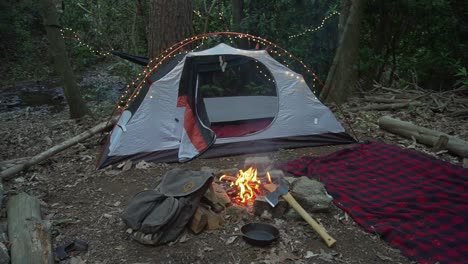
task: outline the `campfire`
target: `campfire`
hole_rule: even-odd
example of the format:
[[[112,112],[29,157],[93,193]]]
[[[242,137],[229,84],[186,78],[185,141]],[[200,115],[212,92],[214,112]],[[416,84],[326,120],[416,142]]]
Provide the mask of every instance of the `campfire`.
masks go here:
[[[257,196],[263,195],[262,185],[272,183],[271,176],[268,170],[265,174],[265,177],[259,177],[257,168],[253,166],[245,170],[239,170],[235,176],[225,175],[227,174],[222,175],[219,179],[221,182],[225,182],[229,184],[227,191],[228,195],[230,195],[234,203],[239,204],[245,204],[249,202],[253,202]]]
[[[205,229],[211,230],[219,228],[226,219],[233,221],[245,213],[261,217],[272,218],[277,218],[283,216],[287,208],[287,204],[285,200],[280,200],[279,204],[273,208],[266,200],[265,196],[269,194],[277,186],[272,182],[285,176],[280,170],[271,169],[271,162],[268,158],[260,157],[247,158],[244,164],[244,169],[235,168],[218,171],[217,176],[212,184],[210,188],[204,196],[191,221],[189,227],[195,235],[201,232]],[[226,218],[226,210],[229,206],[231,212],[238,212],[231,215],[233,218]]]

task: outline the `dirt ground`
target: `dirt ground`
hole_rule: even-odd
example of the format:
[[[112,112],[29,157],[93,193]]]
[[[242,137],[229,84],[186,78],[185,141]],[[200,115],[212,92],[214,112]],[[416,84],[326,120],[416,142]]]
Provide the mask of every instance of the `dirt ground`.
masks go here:
[[[333,206],[329,213],[317,213],[313,215],[338,242],[334,248],[329,249],[304,221],[285,219],[262,219],[241,211],[233,210],[227,216],[225,224],[218,230],[206,231],[197,236],[187,232],[181,241],[175,244],[154,247],[141,245],[131,239],[120,217],[127,203],[137,192],[155,187],[168,170],[179,167],[197,170],[204,166],[220,169],[242,167],[246,155],[214,159],[200,159],[184,164],[157,164],[147,169],[132,169],[125,171],[114,169],[95,170],[98,147],[98,135],[87,140],[64,151],[20,174],[18,178],[4,183],[5,191],[5,205],[9,197],[20,192],[26,192],[39,198],[43,209],[44,217],[54,221],[53,236],[53,246],[62,245],[77,238],[89,242],[89,251],[81,253],[75,258],[60,263],[94,263],[98,264],[125,263],[135,264],[152,263],[413,263],[389,246],[375,234],[365,232],[338,208]],[[8,160],[31,156],[47,149],[96,124],[101,120],[91,119],[83,120],[79,123],[69,120],[66,106],[63,111],[55,112],[46,106],[20,107],[0,112],[0,160]],[[460,122],[456,118],[446,117],[443,113],[423,114],[425,109],[411,111],[391,112],[369,112],[349,113],[348,118],[361,140],[379,140],[418,150],[456,164],[462,164],[462,160],[443,151],[436,153],[423,146],[379,130],[376,121],[379,116],[388,114],[462,137],[466,140],[468,134],[466,122]],[[265,222],[274,224],[280,231],[280,239],[271,246],[261,248],[247,244],[239,237],[232,241],[232,235],[238,233],[241,225],[252,222]],[[306,155],[325,155],[350,146],[333,146],[279,151],[259,154],[275,161],[287,161]],[[6,213],[3,205],[1,218],[6,219]],[[356,99],[351,101],[350,106],[360,104]]]

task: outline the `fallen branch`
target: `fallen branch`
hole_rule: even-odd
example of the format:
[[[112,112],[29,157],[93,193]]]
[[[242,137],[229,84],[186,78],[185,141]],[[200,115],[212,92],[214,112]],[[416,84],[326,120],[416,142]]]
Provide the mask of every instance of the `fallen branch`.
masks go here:
[[[7,205],[8,223],[8,233],[11,245],[11,264],[17,264],[21,263],[28,264],[50,264],[54,263],[52,251],[51,234],[51,224],[47,221],[43,221],[41,217],[40,204],[38,199],[25,193],[20,193],[10,199]]]
[[[22,171],[49,158],[54,155],[82,141],[104,130],[113,125],[115,121],[110,122],[106,121],[101,123],[90,129],[80,134],[57,145],[37,155],[32,157],[28,160],[26,162],[16,165],[5,170],[0,173],[1,180],[8,180],[14,177],[17,173]]]
[[[454,101],[456,103],[468,105],[468,98],[455,98]]]
[[[22,158],[7,160],[0,161],[0,171],[1,171],[5,170],[9,168],[17,165],[23,163],[31,158],[32,157],[24,157]]]
[[[401,99],[389,98],[370,96],[365,96],[364,98],[364,102],[365,101],[377,103],[384,103],[388,104],[401,103],[408,103],[409,101],[409,99]]]
[[[374,110],[390,110],[408,107],[411,106],[419,106],[424,105],[420,102],[405,102],[407,103],[402,103],[384,104],[380,104],[370,105],[362,107],[357,107],[348,109],[348,111],[353,112],[361,111]]]
[[[468,109],[465,109],[461,110],[455,111],[449,114],[449,116],[456,117],[464,117],[468,116]]]
[[[384,129],[390,132],[404,137],[410,139],[415,138],[417,142],[433,147],[435,146],[439,148],[438,144],[443,145],[448,151],[461,157],[468,157],[468,142],[453,136],[437,131],[422,127],[417,126],[411,123],[392,118],[387,116],[384,116],[379,119],[379,126]],[[439,144],[443,142],[445,136],[449,141],[445,144]]]

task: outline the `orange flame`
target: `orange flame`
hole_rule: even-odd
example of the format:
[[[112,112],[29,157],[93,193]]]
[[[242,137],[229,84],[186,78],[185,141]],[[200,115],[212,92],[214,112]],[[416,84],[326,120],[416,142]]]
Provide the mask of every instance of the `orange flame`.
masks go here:
[[[234,187],[237,191],[237,196],[236,200],[241,203],[245,203],[254,199],[257,194],[262,192],[260,187],[262,183],[258,177],[257,170],[255,167],[251,167],[244,171],[240,169],[235,177],[226,175],[220,176],[219,180],[229,181],[231,187]],[[272,182],[270,173],[268,171],[266,174],[266,180],[268,183]]]
[[[259,188],[261,183],[259,179],[258,181],[257,174],[257,169],[253,167],[251,167],[244,172],[244,171],[240,170],[239,171],[236,182],[233,184],[239,187],[239,199],[240,197],[242,203],[244,203],[249,200],[253,198],[254,198],[255,194],[253,189],[257,189]]]
[[[268,183],[272,183],[272,181],[270,173],[267,171],[266,174],[268,181]]]

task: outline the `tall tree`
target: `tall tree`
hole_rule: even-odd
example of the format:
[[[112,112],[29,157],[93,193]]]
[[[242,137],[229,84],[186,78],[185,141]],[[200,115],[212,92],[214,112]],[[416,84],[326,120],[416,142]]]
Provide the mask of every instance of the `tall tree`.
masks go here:
[[[190,0],[150,0],[150,12],[148,32],[148,51],[151,58],[158,56],[163,50],[177,42],[193,35],[192,12],[193,14],[192,1]]]
[[[70,110],[70,115],[71,119],[80,118],[91,113],[82,97],[69,61],[64,40],[60,31],[60,27],[56,7],[57,2],[53,0],[40,0],[40,6],[41,12],[49,43],[49,50],[53,57],[55,70],[61,76],[64,89],[64,93]]]
[[[243,20],[245,15],[244,12],[244,1],[242,0],[231,0],[233,17],[233,30],[237,32],[243,32],[241,25],[242,21]],[[247,39],[243,38],[238,40],[238,46],[243,49],[248,49],[248,44]]]
[[[325,85],[320,95],[321,101],[332,101],[341,102],[345,101],[348,96],[354,92],[357,83],[358,75],[358,58],[359,40],[361,24],[363,17],[363,9],[365,0],[343,0],[342,3],[341,9],[339,37],[339,44],[332,64],[327,77]]]

